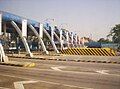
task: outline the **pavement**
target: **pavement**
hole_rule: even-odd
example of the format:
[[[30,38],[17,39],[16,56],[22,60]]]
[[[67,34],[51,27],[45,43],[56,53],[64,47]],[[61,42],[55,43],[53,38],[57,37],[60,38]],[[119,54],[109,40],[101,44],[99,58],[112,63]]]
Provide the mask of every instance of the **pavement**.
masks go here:
[[[64,61],[45,60],[28,59],[24,58],[12,58],[11,56],[10,61],[27,62],[33,62],[37,65],[33,68],[22,67],[8,66],[4,65],[0,65],[0,89],[120,89],[120,64],[116,64],[98,63],[82,62]],[[114,60],[114,58],[112,59],[109,60]],[[69,57],[69,58],[73,59],[70,57]],[[118,60],[117,57],[116,60]]]

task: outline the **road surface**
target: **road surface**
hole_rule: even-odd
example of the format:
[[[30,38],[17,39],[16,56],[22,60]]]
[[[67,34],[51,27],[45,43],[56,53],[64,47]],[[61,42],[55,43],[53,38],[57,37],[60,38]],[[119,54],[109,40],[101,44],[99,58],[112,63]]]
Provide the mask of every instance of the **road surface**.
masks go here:
[[[10,60],[15,61],[23,61],[21,62],[27,61],[34,62],[36,63],[36,67],[32,68],[16,67],[12,66],[0,65],[0,89],[120,89],[120,64],[114,64],[96,63],[87,63],[81,62],[63,61],[44,60],[20,59],[18,58],[13,58]]]

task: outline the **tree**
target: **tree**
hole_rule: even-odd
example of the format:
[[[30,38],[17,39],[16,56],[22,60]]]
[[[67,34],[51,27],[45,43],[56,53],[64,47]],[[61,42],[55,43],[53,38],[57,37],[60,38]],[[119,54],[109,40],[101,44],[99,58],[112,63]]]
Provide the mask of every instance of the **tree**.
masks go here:
[[[120,24],[117,24],[116,26],[112,28],[109,35],[108,34],[108,38],[110,36],[112,36],[112,39],[114,43],[119,43],[120,45]]]
[[[116,24],[118,25],[114,25],[116,26],[112,28],[109,35],[108,36],[108,37],[111,36],[114,43],[116,43],[120,44],[120,28],[120,24]],[[120,45],[119,45],[118,49],[120,49]]]
[[[108,39],[100,38],[98,41],[98,42],[103,43],[113,43]]]

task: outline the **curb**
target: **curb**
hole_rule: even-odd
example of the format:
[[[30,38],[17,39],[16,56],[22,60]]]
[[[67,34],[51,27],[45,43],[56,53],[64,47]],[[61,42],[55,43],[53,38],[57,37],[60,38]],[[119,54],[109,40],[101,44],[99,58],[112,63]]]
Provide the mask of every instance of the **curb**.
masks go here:
[[[60,59],[46,58],[36,58],[32,57],[34,58],[28,57],[22,57],[16,56],[18,57],[13,56],[9,56],[7,57],[17,58],[21,58],[30,59],[34,59],[45,60],[49,60],[62,61],[68,61],[81,62],[85,62],[98,63],[106,63],[111,64],[109,63],[114,64],[120,64],[120,62],[114,61],[99,61],[95,60],[97,61],[93,60],[72,60],[64,59]],[[30,64],[33,65],[35,64]]]
[[[6,65],[11,66],[24,67],[35,67],[35,63],[27,62],[22,63],[24,62],[11,61],[7,61],[9,62],[0,62],[0,65]]]

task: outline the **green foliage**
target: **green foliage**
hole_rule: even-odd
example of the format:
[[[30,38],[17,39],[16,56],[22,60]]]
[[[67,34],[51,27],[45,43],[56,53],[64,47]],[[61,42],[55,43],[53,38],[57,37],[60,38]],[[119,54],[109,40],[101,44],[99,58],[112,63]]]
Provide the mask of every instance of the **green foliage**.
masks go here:
[[[98,42],[103,43],[111,43],[113,42],[108,39],[100,38],[98,41]]]
[[[114,25],[116,26],[112,28],[109,35],[108,36],[108,37],[111,36],[114,43],[116,43],[120,44],[120,24],[116,24],[118,25]],[[120,46],[118,48],[120,51]]]
[[[108,36],[108,37],[111,36],[114,43],[119,43],[120,45],[120,24],[116,24],[118,25],[114,25],[116,26],[112,28],[109,35]]]

